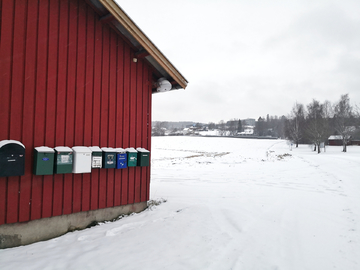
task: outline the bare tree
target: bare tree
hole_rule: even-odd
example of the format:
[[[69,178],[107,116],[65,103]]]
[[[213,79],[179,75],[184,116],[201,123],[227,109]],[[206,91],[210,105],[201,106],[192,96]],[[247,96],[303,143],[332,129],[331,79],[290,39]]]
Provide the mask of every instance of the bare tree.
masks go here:
[[[237,130],[238,134],[239,133],[243,131],[242,123],[240,119],[238,121]]]
[[[165,129],[164,125],[165,127],[165,122],[155,122],[155,124],[152,130],[152,135],[155,136],[164,136],[165,134],[166,127]]]
[[[326,138],[323,140],[326,141],[331,133],[331,127],[332,125],[331,120],[334,114],[333,111],[333,107],[330,101],[326,100],[325,101],[323,104],[323,113],[324,123],[324,127],[326,131]],[[324,152],[326,147],[324,142]]]
[[[320,144],[326,140],[328,136],[329,132],[327,119],[324,116],[324,108],[323,104],[320,104],[317,100],[313,99],[312,103],[310,103],[307,107],[306,131],[308,138],[315,144],[314,151],[316,151],[316,147],[319,154],[320,152]]]
[[[355,105],[354,114],[357,119],[357,123],[360,124],[359,119],[360,121],[360,106],[358,106],[357,104]]]
[[[284,116],[279,117],[275,116],[273,122],[273,126],[276,136],[281,138],[285,138],[287,135],[287,118]]]
[[[298,145],[303,136],[303,132],[305,116],[304,108],[303,104],[295,103],[293,107],[291,112],[290,117],[287,128],[288,129],[288,133],[292,141],[295,143],[296,147],[298,147]]]
[[[335,104],[334,109],[334,127],[335,129],[341,137],[343,145],[343,152],[347,152],[347,144],[349,141],[354,130],[350,125],[351,123],[351,119],[353,116],[353,110],[350,104],[350,100],[348,94],[344,94],[346,95],[341,95],[339,102]]]
[[[212,122],[211,121],[208,125],[208,129],[211,130],[215,129],[216,128],[216,124]]]
[[[266,121],[265,123],[264,118],[260,117],[259,116],[258,120],[255,125],[255,130],[257,135],[260,136],[265,136],[266,134]]]
[[[227,122],[228,129],[230,137],[231,136],[235,136],[237,132],[238,119],[231,119],[231,120]]]
[[[220,136],[225,136],[226,132],[226,125],[224,120],[221,120],[218,124],[218,128]]]

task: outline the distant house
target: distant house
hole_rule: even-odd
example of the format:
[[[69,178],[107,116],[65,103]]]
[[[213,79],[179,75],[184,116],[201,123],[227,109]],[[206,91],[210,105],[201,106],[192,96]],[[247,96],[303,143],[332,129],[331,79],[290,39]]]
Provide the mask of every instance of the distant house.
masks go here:
[[[252,126],[246,126],[245,125],[244,130],[243,132],[236,133],[239,135],[253,135],[254,133],[254,127]]]
[[[360,140],[356,139],[358,140],[353,140],[352,139],[351,144],[354,145],[360,146]]]
[[[331,135],[328,139],[328,144],[332,146],[342,146],[343,144],[343,140],[341,139],[343,139],[342,135]],[[349,136],[349,139],[347,145],[351,145],[352,144],[351,141],[351,136]]]

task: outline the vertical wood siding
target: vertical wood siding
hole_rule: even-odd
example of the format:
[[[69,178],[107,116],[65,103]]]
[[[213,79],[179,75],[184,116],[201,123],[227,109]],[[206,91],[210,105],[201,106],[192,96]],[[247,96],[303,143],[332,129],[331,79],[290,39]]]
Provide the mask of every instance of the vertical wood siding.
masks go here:
[[[150,65],[141,59],[136,63],[132,62],[133,49],[111,28],[107,24],[100,22],[98,14],[82,0],[15,0],[0,1],[0,119],[0,140],[11,139],[21,141],[26,147],[25,175],[20,177],[0,177],[0,224],[23,222],[36,219],[145,201],[149,199],[150,167],[135,167],[124,169],[94,169],[91,174],[64,174],[45,176],[33,176],[33,148],[45,145],[50,147],[67,146],[133,147],[151,148],[151,82],[152,75]]]

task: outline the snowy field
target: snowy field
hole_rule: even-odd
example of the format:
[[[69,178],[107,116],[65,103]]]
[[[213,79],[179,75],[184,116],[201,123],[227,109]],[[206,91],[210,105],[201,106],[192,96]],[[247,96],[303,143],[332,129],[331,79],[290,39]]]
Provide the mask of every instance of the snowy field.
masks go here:
[[[179,137],[154,137],[152,141],[152,163],[151,200],[166,201],[143,212],[126,217],[116,222],[108,223],[85,230],[73,232],[52,240],[0,251],[0,269],[172,269],[203,269],[226,270],[230,269],[259,270],[327,270],[331,269],[360,270],[360,146],[350,146],[347,153],[341,153],[341,147],[327,147],[326,153],[316,154],[307,146],[303,145],[291,151],[285,140],[259,140],[223,138]]]

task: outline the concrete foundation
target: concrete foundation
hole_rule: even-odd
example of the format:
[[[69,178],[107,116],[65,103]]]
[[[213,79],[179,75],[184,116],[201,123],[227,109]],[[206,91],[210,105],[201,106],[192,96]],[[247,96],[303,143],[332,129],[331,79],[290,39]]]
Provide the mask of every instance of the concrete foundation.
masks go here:
[[[30,244],[35,242],[42,241],[57,237],[74,230],[83,229],[96,222],[99,222],[112,220],[123,214],[137,213],[143,211],[147,206],[147,201],[134,204],[101,209],[88,211],[42,219],[21,223],[8,224],[0,225],[0,249],[8,248]]]

